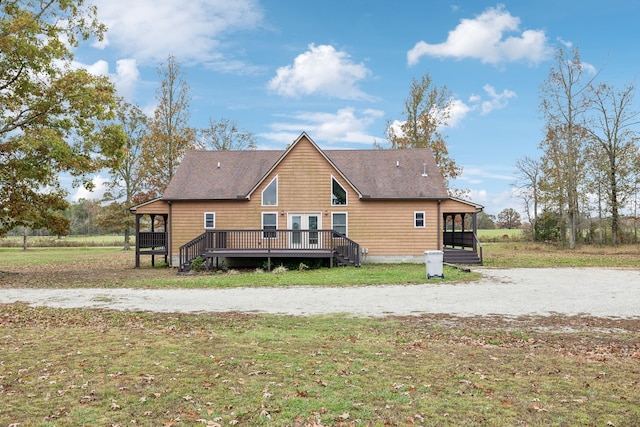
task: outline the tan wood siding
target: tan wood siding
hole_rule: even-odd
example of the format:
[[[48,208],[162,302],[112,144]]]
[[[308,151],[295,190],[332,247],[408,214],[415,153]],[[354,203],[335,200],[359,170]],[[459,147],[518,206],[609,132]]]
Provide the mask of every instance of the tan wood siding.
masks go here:
[[[205,212],[215,212],[215,229],[260,229],[262,212],[277,212],[278,229],[286,229],[288,213],[320,213],[321,229],[331,229],[332,212],[348,212],[348,236],[369,250],[369,255],[420,255],[426,250],[438,249],[439,218],[437,201],[404,200],[394,201],[360,200],[356,191],[340,175],[317,149],[306,140],[301,140],[289,151],[287,155],[253,192],[250,200],[210,201],[174,201],[172,205],[172,253],[177,256],[179,247],[204,232],[203,216]],[[278,175],[278,206],[261,206],[261,193],[270,183]],[[347,205],[331,206],[332,175],[347,192]],[[414,228],[414,211],[425,211],[425,228]],[[459,203],[461,212],[463,207],[470,209],[468,205]],[[457,204],[450,206],[458,208]]]
[[[136,208],[136,214],[169,214],[169,206],[167,202],[162,200],[156,200],[152,202]]]

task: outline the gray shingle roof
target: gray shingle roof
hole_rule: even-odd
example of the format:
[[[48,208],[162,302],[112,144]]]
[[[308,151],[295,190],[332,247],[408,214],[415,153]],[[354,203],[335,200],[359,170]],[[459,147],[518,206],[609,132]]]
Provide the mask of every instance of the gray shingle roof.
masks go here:
[[[386,150],[374,149],[372,150],[321,150],[324,154],[335,166],[338,170],[364,198],[385,199],[448,198],[447,191],[432,154],[429,149],[416,149]],[[186,154],[172,180],[163,194],[164,200],[211,200],[244,199],[249,193],[287,151],[257,150],[245,151],[193,151]],[[423,176],[426,167],[427,177]]]

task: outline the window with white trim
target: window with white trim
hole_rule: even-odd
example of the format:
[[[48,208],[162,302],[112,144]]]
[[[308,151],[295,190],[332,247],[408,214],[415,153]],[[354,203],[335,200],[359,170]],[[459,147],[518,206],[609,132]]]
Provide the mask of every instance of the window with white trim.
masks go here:
[[[215,227],[215,213],[213,212],[205,212],[204,215],[204,228],[207,229],[214,229]]]
[[[334,206],[347,205],[347,192],[333,176],[332,179],[332,195],[331,204]]]
[[[263,238],[275,238],[276,234],[275,230],[277,230],[277,213],[269,212],[263,212],[262,215],[262,220]],[[268,230],[274,230],[272,231],[266,231]]]
[[[423,211],[418,211],[414,212],[414,227],[417,228],[425,228],[425,222],[426,224],[425,217],[425,212]]]
[[[262,206],[278,206],[278,176],[276,176],[267,186],[262,192]]]
[[[347,213],[345,212],[341,213],[337,212],[332,212],[332,229],[337,232],[347,236],[348,229],[347,224]]]

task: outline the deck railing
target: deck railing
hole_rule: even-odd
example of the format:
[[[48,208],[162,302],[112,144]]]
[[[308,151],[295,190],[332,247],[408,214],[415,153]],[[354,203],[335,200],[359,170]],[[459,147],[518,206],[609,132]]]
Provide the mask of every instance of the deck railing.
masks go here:
[[[312,251],[316,254],[325,252],[327,257],[332,257],[335,253],[350,261],[352,265],[360,266],[360,248],[358,244],[347,237],[333,230],[256,229],[258,230],[209,230],[197,237],[180,248],[180,265],[181,269],[198,256],[208,255],[214,257],[217,252],[224,256],[233,256],[233,254],[254,253],[256,257],[263,256],[274,256],[285,253],[289,256],[298,255],[303,258]]]
[[[206,235],[202,234],[179,248],[179,268],[182,272],[195,258],[204,254],[205,250]]]

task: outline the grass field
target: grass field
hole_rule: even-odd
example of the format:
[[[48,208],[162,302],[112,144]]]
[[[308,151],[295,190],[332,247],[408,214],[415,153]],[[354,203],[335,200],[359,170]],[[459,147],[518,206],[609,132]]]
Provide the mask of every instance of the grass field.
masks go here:
[[[630,426],[640,420],[640,320],[552,316],[510,319],[495,317],[462,318],[440,315],[374,319],[337,316],[294,317],[232,313],[191,315],[35,308],[22,304],[0,305],[0,426],[114,426],[137,425],[160,426],[434,426]],[[113,248],[51,248],[30,250],[0,249],[0,288],[13,286],[52,287],[141,286],[168,287],[284,286],[314,283],[321,286],[350,286],[367,280],[371,283],[424,283],[424,265],[374,266],[298,272],[179,276],[172,269],[146,267],[133,270],[133,253]],[[491,243],[484,248],[487,264],[493,267],[571,265],[637,268],[640,254],[638,247],[582,248],[575,252],[518,243]]]
[[[110,247],[108,246],[120,247],[124,247],[124,236],[105,235],[103,236],[65,236],[60,238],[53,236],[32,236],[28,237],[27,242],[28,247],[32,248],[37,247]],[[23,236],[9,236],[0,238],[0,247],[22,247],[23,243]],[[135,239],[132,235],[130,242],[132,246],[135,244]]]

